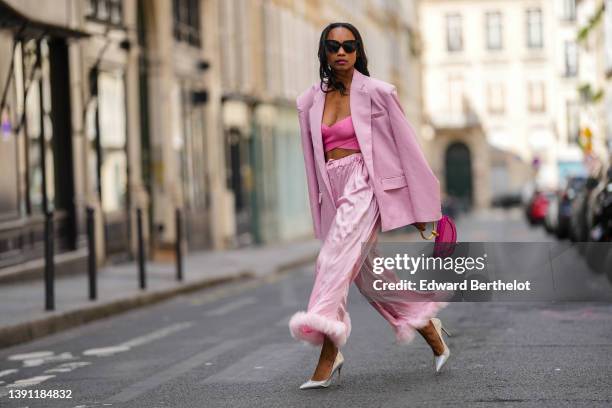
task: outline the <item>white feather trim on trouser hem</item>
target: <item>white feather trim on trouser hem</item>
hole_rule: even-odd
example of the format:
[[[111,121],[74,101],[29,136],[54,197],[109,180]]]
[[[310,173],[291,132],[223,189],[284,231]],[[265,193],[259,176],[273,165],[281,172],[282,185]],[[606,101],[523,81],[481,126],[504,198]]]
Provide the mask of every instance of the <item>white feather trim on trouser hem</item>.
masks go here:
[[[304,341],[312,345],[322,345],[324,340],[324,335],[328,336],[333,343],[338,347],[344,346],[350,334],[351,328],[351,323],[348,311],[344,317],[344,321],[335,320],[318,314],[301,311],[294,314],[289,322],[289,326],[292,337],[295,339]]]
[[[416,329],[422,328],[428,325],[431,318],[435,317],[441,309],[445,308],[448,304],[448,302],[426,302],[421,310],[419,316],[414,316],[408,319],[405,319],[405,323],[395,329],[396,344],[401,345],[406,345],[412,342]]]

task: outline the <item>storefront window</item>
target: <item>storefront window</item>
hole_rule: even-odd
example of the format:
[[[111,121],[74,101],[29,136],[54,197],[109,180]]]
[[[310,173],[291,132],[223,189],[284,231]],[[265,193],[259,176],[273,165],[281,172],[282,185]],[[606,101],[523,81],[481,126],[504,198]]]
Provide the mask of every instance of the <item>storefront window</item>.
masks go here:
[[[90,191],[97,191],[100,189],[97,170],[98,168],[98,162],[96,150],[96,121],[97,99],[93,98],[89,103],[86,110],[86,125],[87,147],[87,175],[86,180],[93,185],[90,186]]]
[[[125,100],[123,75],[120,71],[112,72],[101,71],[98,77],[98,92],[100,135],[101,161],[100,171],[101,175],[102,201],[102,207],[105,212],[120,211],[124,210],[126,206],[127,168],[126,143]]]
[[[123,0],[88,0],[88,7],[86,17],[90,20],[113,25],[120,25],[123,21]]]
[[[36,41],[29,41],[23,44],[23,73],[26,83],[27,94],[25,106],[26,112],[24,126],[28,140],[28,189],[31,213],[42,213],[44,208],[43,176],[41,150],[41,136],[44,130],[44,152],[45,150],[47,207],[50,212],[54,209],[54,180],[53,171],[54,167],[52,145],[53,132],[51,118],[51,101],[49,75],[49,62],[48,58],[49,50],[46,41],[40,41],[41,70],[36,74],[37,46]]]
[[[200,32],[200,0],[173,0],[173,26],[174,36],[177,41],[187,43],[199,47],[201,43]]]
[[[181,104],[180,115],[182,147],[180,151],[181,175],[182,175],[184,199],[186,207],[194,209],[198,208],[202,209],[206,207],[206,170],[205,153],[206,151],[203,106],[192,104],[192,88],[184,83],[181,87]]]
[[[10,105],[7,105],[0,113],[0,171],[3,177],[0,177],[0,220],[7,218],[14,218],[18,212],[18,204],[17,193],[18,189],[17,182],[17,167],[18,163],[16,159],[17,145],[13,129]]]

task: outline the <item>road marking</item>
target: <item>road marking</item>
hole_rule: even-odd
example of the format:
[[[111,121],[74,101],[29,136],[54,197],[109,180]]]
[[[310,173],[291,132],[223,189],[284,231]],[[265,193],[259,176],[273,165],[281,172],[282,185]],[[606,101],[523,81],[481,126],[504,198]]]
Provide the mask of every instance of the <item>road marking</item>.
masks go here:
[[[0,371],[0,377],[2,377],[18,372],[18,369],[6,369],[8,370],[4,370]]]
[[[79,362],[74,362],[64,363],[54,368],[49,369],[44,371],[44,373],[62,372],[70,372],[78,368],[90,365],[92,363],[90,362],[81,361]]]
[[[193,322],[181,322],[161,329],[142,336],[137,337],[115,346],[105,347],[86,350],[82,353],[85,355],[91,355],[100,357],[105,356],[109,356],[121,352],[128,351],[133,347],[139,346],[167,336],[178,331],[183,330],[192,326]],[[9,360],[16,361],[22,361],[25,367],[32,367],[41,365],[47,362],[76,359],[70,352],[54,355],[54,352],[48,351],[14,355],[9,357]],[[45,376],[39,376],[28,379],[15,381],[14,383],[5,386],[5,390],[0,391],[0,397],[7,395],[6,389],[10,387],[24,387],[38,384],[51,378],[55,377],[55,375],[47,375]],[[46,370],[45,373],[58,373],[69,372],[81,367],[92,364],[90,362],[80,361],[75,362],[65,363],[51,369]],[[15,372],[18,370],[4,370],[2,375],[7,375]]]
[[[54,355],[54,351],[39,351],[37,352],[25,353],[13,355],[8,357],[8,360],[14,361],[18,361],[34,359],[45,358]]]
[[[161,329],[142,336],[137,337],[117,345],[105,347],[89,349],[84,351],[82,355],[104,357],[119,353],[128,351],[132,348],[146,344],[158,339],[165,337],[178,331],[186,329],[192,326],[194,322],[182,322],[180,323],[174,324]]]
[[[251,305],[257,302],[257,299],[253,297],[246,297],[226,304],[216,309],[206,312],[206,316],[221,316],[241,308],[245,306]]]
[[[39,384],[51,378],[55,378],[55,375],[47,375],[45,376],[37,376],[25,379],[15,381],[15,382],[6,386],[8,388],[13,388],[26,387]]]
[[[165,337],[178,331],[186,329],[193,326],[193,322],[181,322],[150,333],[150,334],[135,338],[126,342],[122,343],[122,345],[130,348],[142,345],[161,338]]]
[[[247,355],[243,358],[220,372],[208,377],[201,383],[208,384],[229,383],[233,384],[250,383],[258,383],[270,381],[283,375],[293,367],[299,367],[302,360],[305,355],[307,350],[302,344],[293,342],[294,343],[283,343],[269,344],[262,347]]]
[[[36,367],[44,364],[49,362],[53,362],[71,360],[77,359],[78,358],[71,354],[73,353],[67,352],[55,355],[53,351],[43,351],[39,352],[36,352],[24,354],[19,354],[8,357],[8,360],[15,361],[22,361],[24,367]]]
[[[129,386],[117,394],[109,398],[107,401],[112,403],[127,402],[136,398],[189,371],[206,363],[224,353],[234,349],[244,343],[256,341],[269,335],[263,332],[247,338],[227,340],[220,344],[190,357],[166,369]]]
[[[83,354],[87,356],[96,356],[101,357],[110,356],[122,352],[128,351],[129,349],[128,347],[120,346],[110,346],[108,347],[104,347],[85,350]]]
[[[16,381],[10,384],[6,385],[4,389],[0,389],[0,398],[1,398],[9,394],[10,391],[9,388],[23,388],[32,386],[37,385],[51,378],[55,377],[55,375],[47,375],[45,376],[37,376],[29,378]]]

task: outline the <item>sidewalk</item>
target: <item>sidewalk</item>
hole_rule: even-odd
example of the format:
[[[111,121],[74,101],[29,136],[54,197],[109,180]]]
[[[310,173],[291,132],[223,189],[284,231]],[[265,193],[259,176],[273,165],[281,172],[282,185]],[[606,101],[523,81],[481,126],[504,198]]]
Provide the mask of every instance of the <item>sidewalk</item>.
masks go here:
[[[200,289],[222,282],[251,277],[256,278],[275,273],[315,261],[320,245],[318,240],[307,240],[292,243],[261,247],[221,251],[205,251],[190,253],[184,259],[183,282],[177,282],[175,263],[148,262],[146,266],[146,290],[139,289],[138,265],[134,262],[100,268],[98,272],[96,301],[88,300],[88,281],[86,273],[55,278],[55,311],[48,312],[44,310],[44,280],[19,282],[0,285],[0,348],[18,344],[79,325],[90,321],[163,300],[179,294]]]

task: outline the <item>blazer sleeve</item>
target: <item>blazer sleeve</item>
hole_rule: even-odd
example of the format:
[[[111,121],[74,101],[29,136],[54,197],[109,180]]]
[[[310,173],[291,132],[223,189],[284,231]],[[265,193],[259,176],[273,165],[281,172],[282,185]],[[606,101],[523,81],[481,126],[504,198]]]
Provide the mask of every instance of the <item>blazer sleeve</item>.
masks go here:
[[[301,137],[304,160],[308,189],[308,194],[312,218],[314,234],[316,239],[321,239],[321,230],[320,232],[321,219],[319,197],[319,189],[317,181],[313,147],[309,121],[307,117],[308,110],[307,105],[302,104],[302,98],[298,97],[296,101]]]
[[[393,134],[403,171],[407,180],[410,196],[410,203],[415,222],[427,222],[439,220],[442,216],[441,210],[440,183],[427,162],[423,152],[416,138],[416,133],[407,118],[398,98],[396,86],[392,86],[391,91],[383,92]]]

